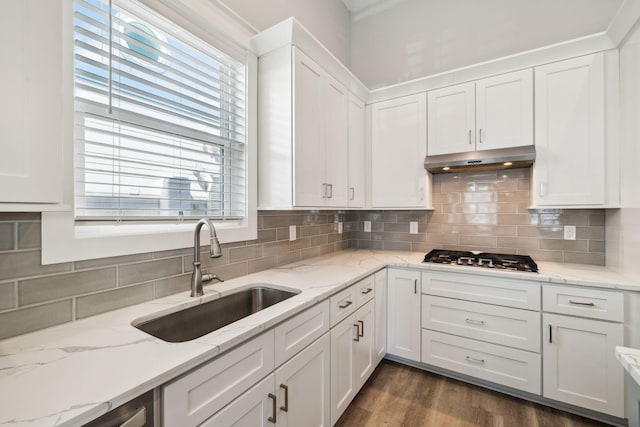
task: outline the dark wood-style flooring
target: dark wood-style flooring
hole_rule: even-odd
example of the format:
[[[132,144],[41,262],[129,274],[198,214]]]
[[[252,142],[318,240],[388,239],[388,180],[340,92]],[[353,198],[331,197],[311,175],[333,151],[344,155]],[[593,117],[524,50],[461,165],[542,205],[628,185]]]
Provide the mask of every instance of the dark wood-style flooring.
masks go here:
[[[335,427],[386,426],[392,427],[431,426],[462,427],[480,426],[503,427],[592,427],[605,425],[595,421],[455,380],[389,361],[384,359],[337,423]]]

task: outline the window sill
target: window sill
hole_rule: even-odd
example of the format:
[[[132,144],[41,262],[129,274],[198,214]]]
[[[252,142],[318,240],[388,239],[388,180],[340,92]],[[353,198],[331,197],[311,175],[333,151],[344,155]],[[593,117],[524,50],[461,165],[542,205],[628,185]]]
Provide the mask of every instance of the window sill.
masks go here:
[[[42,212],[42,265],[58,263],[162,251],[193,247],[194,223],[159,224],[124,224],[85,226],[79,226],[74,223],[72,212]],[[220,242],[225,243],[257,239],[257,214],[254,210],[244,221],[234,221],[214,223]]]

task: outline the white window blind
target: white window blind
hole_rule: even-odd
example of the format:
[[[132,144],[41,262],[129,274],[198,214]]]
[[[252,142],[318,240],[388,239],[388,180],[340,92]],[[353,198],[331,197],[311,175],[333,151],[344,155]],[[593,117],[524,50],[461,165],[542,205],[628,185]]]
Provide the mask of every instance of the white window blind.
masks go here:
[[[77,220],[187,218],[191,217],[238,218],[246,216],[246,64],[206,43],[144,6],[132,0],[74,0],[74,68],[76,156],[75,161],[75,216]]]

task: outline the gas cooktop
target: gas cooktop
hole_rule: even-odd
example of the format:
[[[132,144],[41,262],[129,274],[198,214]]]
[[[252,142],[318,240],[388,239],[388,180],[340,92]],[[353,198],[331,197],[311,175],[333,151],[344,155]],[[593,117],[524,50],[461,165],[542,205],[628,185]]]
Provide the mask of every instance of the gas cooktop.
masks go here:
[[[471,252],[461,251],[454,251],[434,249],[425,255],[423,262],[445,264],[461,266],[485,268],[531,272],[538,272],[537,265],[530,256],[522,255]]]

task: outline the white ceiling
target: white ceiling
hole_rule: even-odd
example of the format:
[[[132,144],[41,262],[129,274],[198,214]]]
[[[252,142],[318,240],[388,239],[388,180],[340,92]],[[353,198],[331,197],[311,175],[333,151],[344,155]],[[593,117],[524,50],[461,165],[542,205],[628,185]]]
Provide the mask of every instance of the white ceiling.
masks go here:
[[[428,76],[534,49],[604,32],[613,20],[623,3],[635,0],[342,0],[351,11],[351,69],[371,89],[382,87],[421,77]]]

